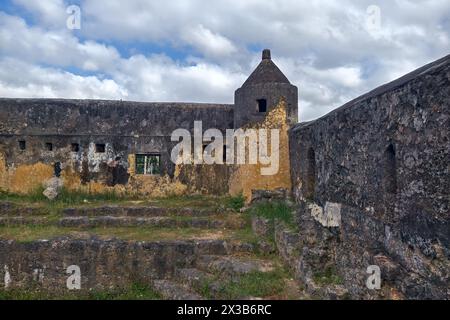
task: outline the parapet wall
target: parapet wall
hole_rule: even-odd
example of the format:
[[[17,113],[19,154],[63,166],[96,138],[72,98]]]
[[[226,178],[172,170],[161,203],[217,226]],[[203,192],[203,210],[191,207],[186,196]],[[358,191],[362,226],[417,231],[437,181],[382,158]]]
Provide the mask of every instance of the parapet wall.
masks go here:
[[[300,207],[298,215],[303,241],[302,261],[303,273],[312,275],[325,267],[332,267],[343,280],[344,285],[352,296],[379,296],[381,291],[367,289],[365,283],[368,276],[366,270],[369,265],[379,265],[384,287],[383,294],[411,298],[448,298],[450,231],[449,195],[450,185],[449,159],[450,145],[449,137],[450,119],[450,56],[447,56],[354,100],[316,121],[299,124],[290,131],[290,151],[293,192]]]
[[[179,128],[193,130],[194,120],[202,121],[205,128],[215,128],[222,129],[233,128],[233,105],[218,104],[184,103],[156,103],[104,100],[47,99],[13,99],[1,98],[0,103],[0,135],[39,135],[86,136],[93,135],[131,137],[166,137],[171,135],[173,131]]]

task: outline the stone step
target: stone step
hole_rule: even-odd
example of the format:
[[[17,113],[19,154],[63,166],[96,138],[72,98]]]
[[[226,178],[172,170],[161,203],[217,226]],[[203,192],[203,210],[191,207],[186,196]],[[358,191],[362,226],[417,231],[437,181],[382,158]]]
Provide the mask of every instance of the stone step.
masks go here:
[[[21,205],[16,204],[11,202],[0,202],[0,216],[20,216],[39,215],[46,211],[42,208],[36,207],[29,207]]]
[[[238,229],[244,226],[244,222],[241,224],[234,221],[219,220],[203,217],[195,217],[178,219],[175,217],[138,217],[104,216],[90,217],[84,216],[66,217],[58,219],[50,219],[47,217],[23,216],[4,217],[0,216],[0,226],[42,225],[49,225],[56,224],[62,227],[79,227],[83,228],[104,227],[137,227],[142,226],[149,227],[172,228],[188,228],[211,229]]]
[[[164,299],[171,300],[203,300],[203,297],[196,293],[190,291],[189,289],[182,285],[177,283],[170,280],[153,280],[153,287]]]
[[[130,206],[101,206],[103,207],[80,208],[67,208],[62,211],[63,215],[68,216],[127,216],[132,217],[177,216],[196,217],[200,217],[220,215],[220,213],[214,210],[186,208],[171,208],[151,206],[138,206],[134,207]]]
[[[7,216],[8,217],[0,217],[0,226],[14,226],[29,225],[27,224],[34,225],[44,225],[49,223],[49,220],[45,217],[35,217],[15,216],[11,217]]]
[[[222,256],[212,255],[202,255],[197,259],[196,263],[196,267],[201,270],[208,272],[216,272],[220,274],[220,275],[233,277],[245,274],[256,271],[263,272],[268,272],[274,270],[273,262],[259,259],[255,259],[247,257]]]
[[[235,223],[222,220],[217,220],[206,218],[194,217],[183,219],[177,219],[174,217],[147,217],[107,216],[88,217],[84,216],[76,216],[74,217],[67,217],[59,219],[58,226],[67,227],[82,227],[86,228],[97,227],[128,227],[143,226],[169,228],[189,228],[212,229],[237,229],[243,226]]]
[[[218,298],[223,282],[215,280],[213,275],[207,272],[194,268],[181,268],[176,270],[175,275],[176,279],[180,282],[198,292],[202,292],[207,290],[209,294],[208,298]]]

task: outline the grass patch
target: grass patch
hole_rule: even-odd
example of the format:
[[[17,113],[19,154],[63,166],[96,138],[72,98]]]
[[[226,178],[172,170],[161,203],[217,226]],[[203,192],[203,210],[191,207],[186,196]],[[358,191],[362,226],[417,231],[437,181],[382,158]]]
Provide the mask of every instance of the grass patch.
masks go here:
[[[28,194],[18,194],[0,191],[0,201],[16,203],[17,205],[36,206],[46,209],[60,209],[70,207],[90,207],[110,204],[137,205],[147,205],[164,207],[169,208],[184,208],[203,209],[218,210],[231,207],[236,208],[240,207],[240,197],[231,198],[226,196],[193,195],[175,196],[171,196],[159,198],[145,198],[136,194],[121,194],[113,190],[100,193],[92,193],[80,190],[70,190],[62,188],[57,198],[52,201],[48,200],[42,193],[44,189],[40,188]]]
[[[77,191],[67,190],[66,188],[62,188],[56,200],[56,201],[66,205],[72,205],[82,203],[86,201],[93,202],[91,201],[104,202],[120,202],[126,200],[135,200],[140,198],[134,195],[120,194],[113,190],[109,191],[105,191],[101,193],[91,193],[78,190]]]
[[[324,270],[313,273],[313,279],[316,284],[321,285],[339,285],[343,284],[343,279],[337,274],[336,269],[331,266],[329,266]]]
[[[47,200],[43,194],[44,188],[40,187],[27,194],[19,194],[8,192],[9,191],[0,190],[0,201],[19,202],[35,203],[42,202],[46,200]]]
[[[107,227],[89,228],[61,227],[54,225],[21,225],[19,226],[0,226],[0,238],[9,240],[11,239],[20,242],[30,242],[45,239],[51,239],[64,236],[79,239],[84,239],[95,236],[105,239],[116,238],[127,241],[147,241],[170,240],[183,240],[207,238],[221,238],[230,237],[230,231],[210,229],[186,228],[173,228],[143,227]]]
[[[60,208],[94,202],[95,203],[111,203],[135,200],[140,199],[136,195],[120,194],[113,190],[100,193],[92,193],[80,190],[69,190],[63,187],[60,191],[57,198],[52,201],[46,198],[43,194],[44,189],[41,187],[30,193],[26,194],[18,194],[1,191],[0,194],[0,201],[5,201],[17,203],[23,203],[36,205],[37,204],[44,205],[45,207],[56,208]]]
[[[241,242],[253,244],[256,247],[258,243],[258,237],[252,230],[249,224],[247,224],[245,228],[237,229],[236,230],[232,230],[232,237],[233,239],[241,241]]]
[[[300,291],[297,289],[293,290],[292,286],[288,288],[287,283],[293,279],[292,275],[289,270],[283,267],[275,257],[274,261],[276,266],[273,271],[267,272],[254,271],[247,274],[241,275],[231,278],[224,276],[218,272],[214,272],[211,277],[205,279],[196,285],[194,290],[207,299],[222,299],[233,300],[245,298],[256,297],[268,299],[300,299]],[[257,255],[252,255],[248,257],[257,258]]]
[[[152,204],[162,206],[170,208],[183,208],[187,207],[197,209],[204,209],[221,210],[226,208],[231,209],[235,211],[239,211],[243,207],[245,202],[245,198],[241,195],[233,197],[227,196],[196,195],[186,195],[182,196],[171,196],[160,198],[154,199],[149,202]]]
[[[106,290],[102,291],[98,290],[86,291],[75,291],[56,293],[37,289],[33,290],[15,289],[6,290],[4,289],[0,289],[0,300],[152,300],[161,299],[161,296],[153,289],[148,285],[136,283],[125,289]]]
[[[293,217],[292,210],[285,202],[279,201],[274,201],[272,202],[262,202],[257,204],[251,208],[249,210],[251,214],[265,218],[271,221],[275,221],[277,219],[289,225],[293,225],[294,221]]]
[[[197,209],[205,209],[203,208],[213,209],[218,208],[218,204],[221,202],[219,197],[210,196],[202,195],[186,195],[182,196],[171,196],[160,198],[155,199],[150,202],[162,206],[170,208],[182,208],[187,207]]]
[[[223,299],[237,299],[247,297],[267,297],[280,295],[283,293],[285,285],[285,279],[288,275],[281,267],[280,269],[269,272],[260,272],[256,271],[239,277],[236,281],[230,281],[226,283],[220,288],[219,297]]]

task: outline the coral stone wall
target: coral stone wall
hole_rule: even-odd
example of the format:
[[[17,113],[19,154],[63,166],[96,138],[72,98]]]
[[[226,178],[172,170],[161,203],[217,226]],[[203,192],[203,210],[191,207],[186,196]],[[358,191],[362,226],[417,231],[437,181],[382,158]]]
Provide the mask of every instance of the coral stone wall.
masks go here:
[[[60,293],[68,291],[67,285],[74,270],[68,272],[70,266],[78,266],[80,273],[80,289],[85,290],[125,288],[137,283],[143,283],[150,284],[152,280],[173,276],[176,268],[191,267],[199,256],[207,254],[221,255],[227,253],[227,242],[219,240],[178,241],[139,242],[122,241],[117,239],[109,240],[101,240],[94,238],[83,240],[77,240],[66,238],[27,242],[19,242],[4,240],[0,240],[0,277],[2,281],[2,286],[12,289],[22,288],[29,289],[40,288]]]
[[[262,175],[261,169],[268,166],[263,164],[258,160],[258,164],[250,164],[236,165],[231,175],[229,182],[229,189],[231,194],[237,194],[242,193],[245,197],[247,201],[250,201],[252,196],[252,190],[273,190],[282,188],[288,190],[292,189],[291,188],[289,150],[288,131],[289,127],[287,112],[287,102],[282,96],[275,105],[271,107],[265,118],[261,121],[248,124],[242,128],[243,130],[254,129],[278,130],[279,134],[279,148],[275,149],[278,151],[278,170],[275,174],[267,175]],[[268,150],[271,150],[271,144],[268,142]],[[247,144],[246,153],[248,153],[249,149]],[[267,140],[270,142],[270,135]]]
[[[359,98],[315,121],[298,125],[290,131],[290,151],[293,192],[299,205],[298,215],[303,241],[302,256],[299,261],[304,275],[311,274],[331,265],[342,278],[345,286],[354,297],[365,297],[381,296],[416,298],[449,298],[448,290],[450,267],[450,219],[449,206],[450,174],[449,168],[450,150],[449,132],[450,120],[450,55],[439,60]],[[383,284],[381,291],[369,290],[365,284],[368,265],[379,265]]]
[[[29,193],[41,187],[44,182],[54,175],[54,163],[61,163],[61,176],[69,189],[84,189],[97,192],[114,189],[119,192],[137,192],[152,196],[159,196],[182,193],[187,190],[209,192],[217,192],[217,183],[211,179],[203,179],[197,182],[193,188],[189,184],[189,172],[177,179],[175,166],[170,159],[171,148],[178,142],[171,142],[171,133],[177,129],[186,129],[192,132],[195,121],[202,121],[203,129],[216,128],[223,131],[233,127],[233,105],[176,103],[148,103],[96,100],[28,99],[0,99],[0,190],[22,193]],[[134,154],[159,154],[161,158],[161,175],[150,176],[136,175],[134,168]],[[99,153],[96,149],[97,144],[104,145],[104,152]],[[21,150],[19,141],[25,141],[25,149]],[[220,167],[217,174],[222,177],[224,171]],[[74,151],[73,144],[78,144],[78,149]],[[47,144],[52,144],[52,150],[48,149]]]

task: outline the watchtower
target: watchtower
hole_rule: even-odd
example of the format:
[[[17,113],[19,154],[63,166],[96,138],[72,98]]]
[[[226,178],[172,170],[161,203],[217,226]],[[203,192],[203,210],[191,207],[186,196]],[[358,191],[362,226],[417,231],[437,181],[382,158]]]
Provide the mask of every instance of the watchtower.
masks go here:
[[[286,98],[288,122],[291,126],[298,122],[298,90],[296,86],[292,85],[286,77],[271,59],[271,53],[269,49],[265,49],[262,53],[262,60],[258,66],[240,88],[235,91],[234,120],[234,127],[238,128],[247,124],[263,120],[268,112],[276,106],[282,97]]]

